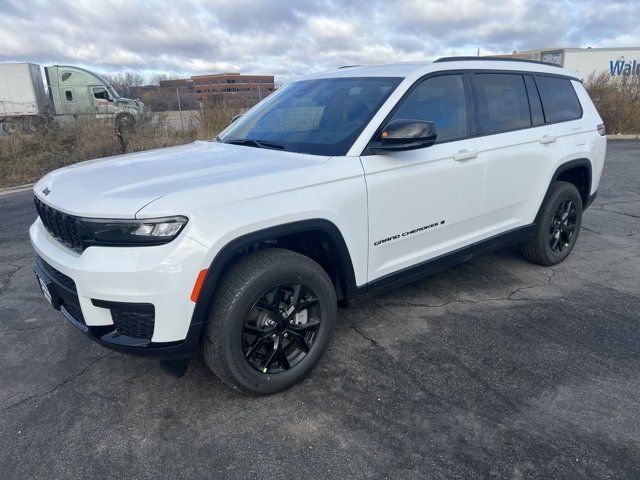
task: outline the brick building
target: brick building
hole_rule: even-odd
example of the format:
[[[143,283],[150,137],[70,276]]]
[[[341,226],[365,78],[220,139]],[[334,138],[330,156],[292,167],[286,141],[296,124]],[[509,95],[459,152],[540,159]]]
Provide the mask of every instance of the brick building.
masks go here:
[[[245,94],[254,96],[260,99],[273,92],[275,88],[273,75],[243,75],[239,73],[222,73],[220,74],[213,74],[193,76],[187,79],[167,80],[160,81],[160,87],[171,88],[178,88],[194,95],[198,101],[203,102],[208,95],[221,94]]]

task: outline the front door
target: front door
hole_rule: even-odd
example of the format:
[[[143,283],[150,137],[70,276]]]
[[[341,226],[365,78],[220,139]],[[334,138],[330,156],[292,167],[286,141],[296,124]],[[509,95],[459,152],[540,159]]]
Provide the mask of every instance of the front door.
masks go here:
[[[94,111],[97,115],[103,115],[109,113],[109,109],[110,99],[109,94],[104,87],[89,87],[92,100],[93,101]]]
[[[369,282],[471,244],[474,239],[483,183],[483,165],[478,161],[479,139],[472,138],[474,125],[470,120],[467,83],[463,74],[441,74],[420,80],[401,101],[387,121],[402,119],[431,121],[435,124],[437,135],[436,143],[429,147],[414,150],[394,152],[382,155],[363,155],[361,159],[365,173],[368,196],[369,220]]]

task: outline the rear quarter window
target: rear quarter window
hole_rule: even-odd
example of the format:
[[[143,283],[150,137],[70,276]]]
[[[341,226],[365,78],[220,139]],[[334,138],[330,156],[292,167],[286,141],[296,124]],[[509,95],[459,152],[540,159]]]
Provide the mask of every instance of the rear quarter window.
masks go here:
[[[535,80],[541,100],[545,117],[547,123],[551,123],[567,121],[578,119],[582,116],[582,109],[571,80],[564,78],[541,76],[536,75]]]

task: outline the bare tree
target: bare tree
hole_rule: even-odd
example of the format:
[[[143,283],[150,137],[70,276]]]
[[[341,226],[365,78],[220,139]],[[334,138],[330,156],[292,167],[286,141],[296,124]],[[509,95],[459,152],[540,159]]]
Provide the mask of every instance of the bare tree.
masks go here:
[[[150,84],[159,86],[161,81],[175,80],[180,78],[182,78],[176,75],[165,73],[158,73],[150,77]]]
[[[138,73],[128,71],[112,75],[105,75],[105,79],[110,83],[119,94],[125,97],[134,98],[140,96],[140,87],[145,86],[145,79]]]

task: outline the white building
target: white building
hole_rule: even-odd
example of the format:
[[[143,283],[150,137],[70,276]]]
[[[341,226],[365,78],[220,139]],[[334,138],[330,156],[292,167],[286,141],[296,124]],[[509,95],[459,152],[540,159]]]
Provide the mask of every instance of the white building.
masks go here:
[[[586,80],[591,74],[599,74],[606,71],[612,76],[632,75],[636,76],[640,75],[640,47],[621,47],[619,48],[554,48],[515,52],[510,56],[535,60],[558,64],[568,69],[577,72]]]

